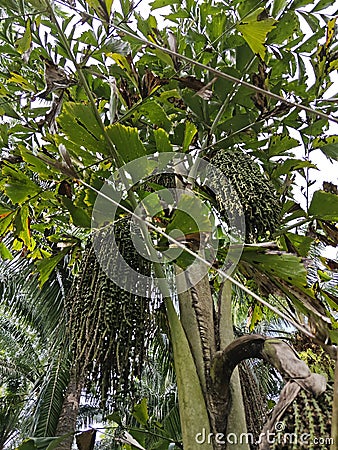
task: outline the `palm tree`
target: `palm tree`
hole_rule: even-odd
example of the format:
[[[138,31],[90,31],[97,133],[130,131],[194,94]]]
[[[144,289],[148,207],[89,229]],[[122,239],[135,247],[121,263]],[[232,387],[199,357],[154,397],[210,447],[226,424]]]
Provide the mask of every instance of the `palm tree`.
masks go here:
[[[15,438],[16,443],[22,437],[29,435],[48,436],[52,435],[55,431],[59,416],[63,397],[64,389],[68,382],[69,370],[65,361],[65,353],[62,347],[62,337],[65,324],[64,319],[63,294],[67,286],[67,277],[62,276],[62,271],[57,272],[50,280],[49,284],[40,289],[34,265],[18,254],[12,261],[1,261],[1,312],[0,317],[1,325],[0,340],[1,358],[0,363],[2,398],[2,445]]]
[[[24,253],[41,260],[36,263],[42,285],[65,256],[76,261],[80,247],[69,235],[69,222],[85,230],[91,226],[90,215],[102,226],[101,233],[112,238],[110,223],[118,227],[118,245],[136,272],[158,276],[161,295],[157,297],[151,280],[146,289],[152,303],[140,295],[123,289],[129,280],[109,248],[99,238],[96,252],[123,283],[117,287],[104,273],[90,244],[84,254],[81,268],[63,302],[38,301],[28,311],[44,333],[38,315],[47,319],[46,337],[51,360],[33,431],[38,434],[73,433],[81,392],[95,390],[103,404],[129,392],[134,398],[136,381],[140,378],[161,298],[165,309],[178,389],[182,437],[186,450],[194,449],[196,436],[203,428],[214,437],[212,443],[204,442],[201,449],[224,449],[224,444],[215,441],[217,433],[242,432],[246,429],[240,374],[234,371],[243,358],[260,357],[275,364],[287,378],[314,378],[285,344],[262,335],[233,336],[232,315],[234,284],[261,304],[265,304],[332,353],[337,338],[334,326],[335,294],[318,285],[308,285],[306,260],[312,241],[322,235],[333,240],[336,233],[331,205],[337,205],[337,193],[317,191],[306,213],[292,197],[293,173],[311,168],[309,146],[321,146],[329,116],[304,105],[327,88],[332,66],[317,59],[332,60],[331,48],[334,23],[328,19],[326,44],[314,55],[317,80],[314,89],[307,92],[303,83],[288,83],[285,76],[297,67],[301,78],[303,67],[295,46],[303,37],[297,22],[297,1],[287,6],[274,4],[270,13],[248,2],[201,4],[188,1],[182,5],[172,2],[172,19],[179,21],[169,32],[159,31],[154,16],[145,21],[135,14],[141,38],[128,25],[134,7],[122,1],[122,11],[110,23],[111,2],[68,2],[79,20],[90,28],[76,38],[69,11],[62,14],[47,0],[17,6],[17,23],[5,17],[1,39],[12,58],[4,61],[4,95],[12,106],[5,111],[14,121],[4,125],[6,156],[2,169],[1,187],[7,197],[1,211],[3,233],[13,231]],[[218,236],[221,244],[213,268],[191,284],[192,272],[182,274],[189,289],[181,292],[176,281],[192,261],[187,249],[174,260],[177,267],[171,270],[174,288],[166,280],[166,272],[156,260],[157,251],[176,251],[167,235],[179,229],[174,245],[196,250],[202,240],[207,253],[214,250],[204,238],[205,229]],[[171,214],[171,207],[158,211],[164,189],[152,197],[155,186],[168,187],[168,182],[153,177],[157,162],[180,149],[184,154],[183,165],[170,161],[172,186],[185,191],[182,201],[191,213],[199,210],[204,233],[181,212]],[[246,227],[244,248],[233,280],[218,281],[233,241],[231,218],[241,211]],[[140,237],[155,263],[151,265],[131,248],[131,230],[122,226],[143,199],[155,224],[138,221]],[[105,213],[112,211],[112,204],[98,211],[93,207],[98,189],[121,184],[131,189],[125,192],[115,218],[107,224]],[[42,81],[53,95],[49,110],[39,107],[26,108],[20,93],[32,104],[41,96]],[[307,151],[305,161],[295,159],[289,151],[300,143],[288,133],[293,125]],[[196,155],[202,162],[210,161],[219,172],[196,172]],[[41,38],[40,16],[49,18],[43,22],[53,36],[53,43]],[[292,232],[295,221],[308,226],[308,236]],[[47,240],[42,227],[53,222],[54,232]],[[126,169],[134,161],[134,170],[142,175],[132,187],[135,173]],[[128,172],[117,173],[106,183],[112,172],[122,167]],[[316,386],[305,380],[303,386],[315,391]],[[291,375],[285,354],[296,370]],[[319,19],[309,14],[312,28]],[[100,27],[93,26],[93,19],[101,21]],[[111,25],[117,35],[111,41]],[[152,6],[155,10],[162,2],[155,1]],[[35,250],[32,233],[39,243]],[[29,143],[28,148],[22,145],[23,138]],[[152,237],[159,247],[152,248]],[[220,173],[229,181],[221,182]],[[202,265],[195,267],[199,276]],[[320,116],[324,123],[312,118]]]

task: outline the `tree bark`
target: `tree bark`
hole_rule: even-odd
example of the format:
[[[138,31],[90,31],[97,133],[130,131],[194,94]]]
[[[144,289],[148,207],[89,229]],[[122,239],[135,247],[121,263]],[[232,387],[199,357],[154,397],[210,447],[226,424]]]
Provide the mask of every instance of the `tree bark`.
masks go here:
[[[77,417],[79,412],[80,400],[82,388],[82,384],[77,378],[74,372],[70,376],[70,381],[66,390],[61,414],[59,420],[56,432],[56,436],[66,435],[70,434],[67,438],[58,445],[57,450],[71,450],[72,445],[74,438],[74,434],[76,430]]]
[[[231,405],[228,417],[228,422],[226,428],[226,435],[232,434],[238,438],[244,433],[247,433],[247,427],[244,403],[243,400],[241,384],[238,367],[236,367],[230,379],[230,387]],[[232,285],[230,281],[226,280],[223,284],[220,294],[219,315],[218,325],[220,348],[226,348],[235,338],[233,331],[232,308]],[[227,448],[236,448],[236,450],[250,450],[250,446],[246,441],[235,444],[227,443]]]
[[[338,352],[336,348],[336,356],[335,371],[334,390],[333,395],[332,418],[331,437],[333,440],[332,444],[331,442],[330,450],[338,450]]]
[[[230,381],[234,370],[239,363],[246,359],[259,357],[262,358],[262,351],[264,346],[265,338],[260,335],[248,335],[236,339],[222,351],[217,352],[213,361],[211,372],[213,383],[213,388],[212,392],[215,404],[219,408],[216,412],[216,429],[226,437],[227,432],[227,422],[231,406],[231,385]],[[223,450],[225,446],[218,447]],[[240,434],[244,432],[243,430]]]
[[[204,363],[202,343],[200,336],[198,323],[194,308],[194,304],[193,295],[190,289],[179,294],[179,299],[180,317],[182,325],[188,340],[195,363],[197,372],[199,377],[204,395],[206,395],[206,377]],[[183,270],[176,266],[176,274],[182,274]]]
[[[210,427],[213,439],[216,433],[215,412],[219,406],[218,402],[213,402],[210,369],[213,358],[216,352],[216,345],[214,315],[214,306],[209,281],[208,274],[205,275],[197,282],[193,284],[192,279],[199,279],[199,270],[206,270],[203,266],[200,267],[197,265],[192,273],[184,275],[185,279],[182,279],[182,270],[178,268],[177,272],[178,288],[182,291],[182,287],[190,287],[187,290],[179,295],[180,315],[181,322],[189,343],[190,348],[194,359],[208,411]],[[213,448],[217,450],[218,446],[213,441]]]

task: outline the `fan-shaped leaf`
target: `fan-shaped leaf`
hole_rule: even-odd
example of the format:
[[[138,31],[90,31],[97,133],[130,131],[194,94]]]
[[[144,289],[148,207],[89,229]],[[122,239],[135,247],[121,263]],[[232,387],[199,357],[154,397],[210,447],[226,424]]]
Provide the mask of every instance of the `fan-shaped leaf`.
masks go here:
[[[263,7],[261,7],[241,20],[236,26],[237,30],[241,33],[248,44],[254,53],[259,55],[263,60],[265,56],[266,49],[264,45],[267,37],[267,34],[275,27],[276,23],[275,19],[271,18],[265,18],[264,15],[265,11]]]

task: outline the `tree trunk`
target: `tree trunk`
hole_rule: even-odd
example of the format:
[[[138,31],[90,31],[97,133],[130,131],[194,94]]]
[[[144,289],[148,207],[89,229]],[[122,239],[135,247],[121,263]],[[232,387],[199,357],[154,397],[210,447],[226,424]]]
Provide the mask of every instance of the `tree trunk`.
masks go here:
[[[208,275],[205,275],[197,284],[179,295],[180,318],[185,332],[193,355],[203,391],[205,394],[207,389],[210,375],[210,364],[216,350],[216,346],[214,330],[214,315],[213,300],[211,294]],[[179,291],[182,287],[182,279],[177,278]],[[177,275],[182,276],[182,269],[177,268]],[[190,281],[186,279],[188,286]],[[196,271],[200,270],[197,267]]]
[[[247,427],[244,403],[243,400],[241,384],[238,367],[237,366],[232,375],[230,382],[231,403],[226,430],[226,434],[234,436],[233,442],[237,441],[243,433],[247,434]],[[229,345],[235,338],[233,331],[232,310],[232,286],[230,281],[226,280],[223,284],[220,294],[219,315],[218,327],[219,333],[220,348],[223,349]],[[228,443],[227,448],[236,448],[236,450],[250,450],[250,445],[245,441],[234,444]]]
[[[188,290],[179,295],[180,313],[180,318],[189,343],[208,408],[213,447],[216,450],[222,450],[235,447],[226,444],[226,434],[230,433],[239,438],[247,430],[245,413],[238,369],[235,370],[228,386],[224,387],[223,382],[218,380],[215,384],[211,372],[211,365],[217,349],[223,349],[234,340],[231,310],[231,282],[224,283],[219,299],[217,319],[215,309],[207,274],[201,280]],[[244,439],[244,443],[235,445],[237,450],[250,450],[249,444]],[[177,275],[182,274],[182,269],[177,269]],[[188,287],[190,281],[186,279]],[[178,284],[178,288],[183,287]]]
[[[331,437],[333,441],[331,445],[330,450],[338,450],[338,350],[336,353],[335,374],[334,386],[333,399],[332,416],[332,420]]]
[[[76,426],[77,418],[79,410],[81,393],[82,389],[82,383],[78,381],[76,377],[74,372],[72,372],[68,386],[65,395],[61,414],[59,420],[56,432],[56,436],[69,435],[67,438],[58,445],[57,450],[71,450],[72,445],[74,438],[74,434],[76,430]]]
[[[211,387],[210,365],[216,351],[216,345],[214,327],[214,310],[208,275],[203,275],[198,283],[192,283],[190,279],[198,279],[198,272],[205,269],[203,267],[195,266],[194,272],[189,275],[184,274],[180,268],[176,268],[177,284],[180,293],[184,287],[192,286],[184,292],[179,295],[180,319],[189,344],[204,397],[208,412],[209,420],[208,426],[203,430],[198,430],[198,433],[203,433],[210,425],[210,430],[213,436],[215,435],[215,427],[213,410],[216,408],[211,404],[212,399],[210,395]],[[206,438],[211,443],[212,439]]]

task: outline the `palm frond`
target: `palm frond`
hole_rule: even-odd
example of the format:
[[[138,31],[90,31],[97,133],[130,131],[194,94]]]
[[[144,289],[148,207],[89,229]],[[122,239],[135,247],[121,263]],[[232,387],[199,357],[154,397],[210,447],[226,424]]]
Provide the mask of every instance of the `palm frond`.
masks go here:
[[[67,287],[62,284],[66,281],[67,286],[67,277],[60,277],[56,273],[52,275],[48,283],[41,288],[39,287],[38,278],[35,267],[32,262],[17,255],[12,261],[0,261],[0,293],[2,290],[2,304],[4,305],[26,324],[30,326],[40,334],[43,339],[47,339],[54,338],[62,321],[62,316],[64,311],[63,304],[63,294]]]
[[[64,298],[70,273],[53,273],[49,282],[40,288],[38,282],[38,275],[32,262],[17,255],[12,261],[0,261],[0,298],[1,302],[0,321],[0,348],[1,352],[0,365],[0,374],[2,378],[2,384],[8,379],[20,379],[25,387],[23,400],[17,408],[12,405],[12,420],[9,426],[11,439],[15,436],[51,436],[55,433],[63,401],[63,396],[68,383],[70,363],[68,356],[68,349],[65,339],[65,331]]]
[[[60,346],[54,357],[50,363],[42,379],[39,379],[36,387],[38,391],[38,398],[33,420],[31,433],[36,437],[52,436],[55,434],[63,404],[64,394],[69,382],[71,365],[69,354],[66,346]]]

